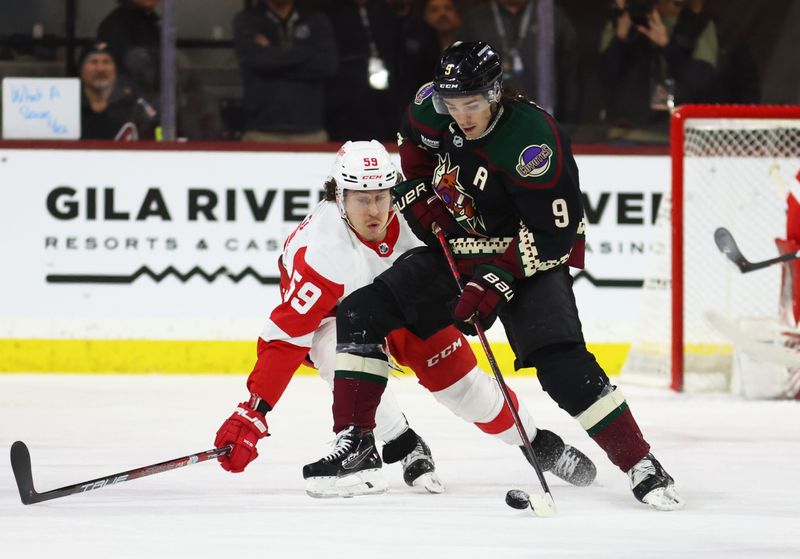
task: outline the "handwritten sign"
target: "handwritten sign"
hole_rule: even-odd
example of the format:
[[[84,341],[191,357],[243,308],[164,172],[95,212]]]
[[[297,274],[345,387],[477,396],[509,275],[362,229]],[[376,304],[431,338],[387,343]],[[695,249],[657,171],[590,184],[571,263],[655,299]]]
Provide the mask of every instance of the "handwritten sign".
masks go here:
[[[3,139],[79,139],[81,134],[80,119],[80,80],[76,78],[3,78],[2,83]]]

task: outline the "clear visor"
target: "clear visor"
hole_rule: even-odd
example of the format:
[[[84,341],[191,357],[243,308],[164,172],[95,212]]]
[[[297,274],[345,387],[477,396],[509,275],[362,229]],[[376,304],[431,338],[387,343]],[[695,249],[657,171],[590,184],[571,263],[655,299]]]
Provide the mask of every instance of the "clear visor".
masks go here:
[[[445,93],[434,91],[432,97],[432,101],[435,111],[440,114],[448,115],[457,110],[464,113],[477,113],[483,111],[492,103],[500,102],[500,85],[496,83],[484,89],[461,93]]]
[[[348,215],[352,212],[384,213],[389,211],[392,205],[392,198],[391,189],[387,189],[366,191],[348,190],[343,191],[344,202],[343,204],[345,211]]]

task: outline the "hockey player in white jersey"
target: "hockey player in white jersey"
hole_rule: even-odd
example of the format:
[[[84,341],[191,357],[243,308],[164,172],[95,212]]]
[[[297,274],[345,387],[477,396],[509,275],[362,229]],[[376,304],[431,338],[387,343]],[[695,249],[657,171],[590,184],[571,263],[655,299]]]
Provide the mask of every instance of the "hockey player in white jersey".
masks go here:
[[[232,453],[219,459],[224,470],[240,472],[257,457],[256,442],[269,434],[265,415],[275,407],[297,368],[305,361],[318,369],[320,375],[333,387],[336,350],[336,305],[353,291],[369,283],[405,252],[423,245],[393,211],[391,189],[399,180],[399,173],[382,145],[375,141],[348,142],[339,149],[324,198],[287,239],[280,260],[282,302],[271,312],[258,342],[258,359],[247,381],[250,399],[241,403],[216,434],[215,446],[234,445]],[[452,412],[508,444],[522,445],[496,381],[477,367],[476,359],[463,335],[452,325],[422,339],[404,328],[390,333],[384,345],[373,348],[377,352],[388,352],[397,362],[414,370],[420,383]],[[304,469],[308,494],[315,497],[348,496],[386,492],[388,484],[381,473],[382,463],[402,462],[404,482],[436,494],[443,491],[428,444],[409,426],[393,394],[387,389],[381,397],[376,390],[375,401],[379,400],[374,435],[384,443],[380,457],[373,438],[363,442],[362,460],[347,471],[327,468],[348,445],[350,439],[338,435],[328,462],[321,460],[313,470]],[[589,485],[597,472],[591,460],[550,431],[538,430],[525,406],[517,403],[517,410],[529,434],[534,434],[533,446],[542,468],[575,485]],[[337,378],[335,382],[348,382],[347,378]]]

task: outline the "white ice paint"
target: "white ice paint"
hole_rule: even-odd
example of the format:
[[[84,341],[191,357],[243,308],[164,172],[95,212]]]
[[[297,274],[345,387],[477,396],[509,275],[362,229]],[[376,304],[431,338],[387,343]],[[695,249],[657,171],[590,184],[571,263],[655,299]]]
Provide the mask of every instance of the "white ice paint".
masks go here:
[[[542,393],[534,378],[512,379],[512,386],[528,404],[540,425],[558,432],[568,441],[586,452],[598,465],[598,486],[574,488],[548,475],[559,514],[553,518],[537,518],[528,511],[514,511],[503,502],[508,488],[537,491],[535,475],[518,450],[485,435],[450,414],[410,378],[391,381],[412,425],[430,443],[446,492],[440,496],[406,487],[398,463],[385,467],[391,490],[387,495],[322,501],[306,497],[300,467],[328,452],[330,395],[327,384],[316,378],[296,378],[268,420],[272,436],[259,442],[260,458],[242,474],[228,474],[212,462],[27,507],[20,503],[9,464],[0,465],[0,557],[33,559],[177,557],[224,558],[255,555],[273,558],[324,557],[563,558],[796,557],[800,541],[800,485],[796,476],[800,455],[800,405],[796,402],[751,402],[731,397],[683,396],[625,386],[627,398],[661,463],[673,476],[688,504],[682,512],[658,513],[636,502],[627,488],[627,477],[613,467],[575,423]],[[244,397],[244,376],[46,376],[0,375],[0,450],[19,438],[30,445],[36,489],[43,491],[211,447],[216,429]]]

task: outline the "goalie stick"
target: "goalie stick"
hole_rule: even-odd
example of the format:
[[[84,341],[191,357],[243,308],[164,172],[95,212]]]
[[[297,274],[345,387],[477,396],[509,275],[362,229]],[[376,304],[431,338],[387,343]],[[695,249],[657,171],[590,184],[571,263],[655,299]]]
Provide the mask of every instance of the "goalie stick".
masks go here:
[[[731,233],[725,228],[721,227],[715,230],[714,237],[716,244],[720,251],[728,257],[739,269],[742,273],[746,273],[765,268],[777,263],[800,259],[800,251],[787,253],[777,257],[759,262],[749,262],[743,255],[737,245]]]
[[[23,504],[28,505],[93,490],[127,481],[160,473],[205,461],[227,454],[232,450],[232,445],[211,449],[175,459],[134,469],[40,493],[36,491],[33,484],[30,453],[25,443],[21,441],[17,441],[12,444],[10,455],[11,464],[20,495]]]
[[[555,516],[556,512],[555,503],[541,468],[533,450],[530,438],[527,434],[511,397],[506,383],[492,352],[482,326],[476,319],[473,324],[488,361],[501,390],[502,395],[511,413],[516,428],[523,442],[523,446],[526,457],[532,465],[545,495],[529,494],[515,489],[507,493],[507,501],[513,496],[522,504],[522,508],[529,506],[537,516],[548,517]],[[459,292],[463,292],[462,281],[452,253],[443,232],[438,226],[434,224],[434,231],[441,246],[452,274],[458,286]],[[508,503],[515,508],[520,508],[518,505]],[[528,502],[523,501],[527,496]]]

